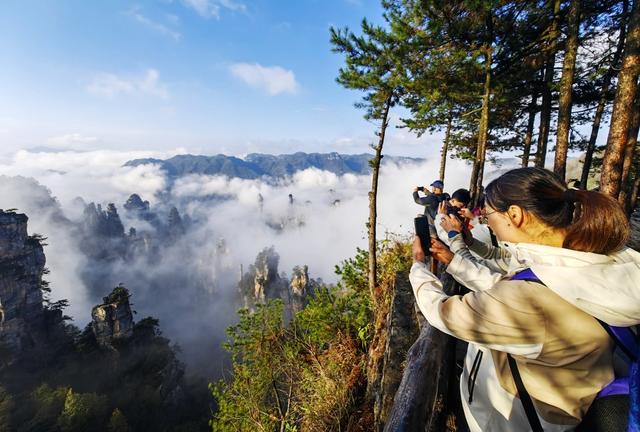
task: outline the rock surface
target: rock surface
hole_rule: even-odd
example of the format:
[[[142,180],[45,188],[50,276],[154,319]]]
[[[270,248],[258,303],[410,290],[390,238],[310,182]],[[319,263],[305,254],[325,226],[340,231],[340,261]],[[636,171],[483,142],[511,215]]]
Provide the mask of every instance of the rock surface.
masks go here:
[[[104,303],[100,305],[95,306],[92,311],[92,329],[97,342],[100,347],[113,348],[113,341],[119,339],[125,339],[131,336],[133,331],[133,315],[130,306],[129,299],[130,295],[127,289],[123,287],[116,287],[110,295],[104,298]]]
[[[25,350],[33,346],[43,337],[44,309],[43,304],[42,279],[45,269],[45,257],[41,243],[43,239],[37,235],[29,236],[27,232],[27,223],[28,219],[26,215],[8,211],[0,211],[0,345],[12,352],[12,359],[16,358]]]

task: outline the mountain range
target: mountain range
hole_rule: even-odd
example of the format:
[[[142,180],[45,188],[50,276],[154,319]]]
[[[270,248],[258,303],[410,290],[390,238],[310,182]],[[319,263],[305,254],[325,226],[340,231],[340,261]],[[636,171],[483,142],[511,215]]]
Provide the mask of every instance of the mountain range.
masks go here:
[[[370,173],[369,161],[373,156],[368,154],[346,155],[334,152],[330,153],[309,153],[298,152],[291,154],[273,155],[256,153],[252,153],[243,158],[220,154],[212,156],[198,155],[177,155],[165,160],[151,158],[137,159],[126,162],[124,166],[137,166],[147,164],[157,164],[171,179],[191,174],[218,175],[246,179],[269,178],[280,178],[292,175],[299,171],[312,168],[329,171],[338,175],[349,174],[361,175]],[[418,163],[423,159],[404,157],[386,156],[382,162],[405,163]]]

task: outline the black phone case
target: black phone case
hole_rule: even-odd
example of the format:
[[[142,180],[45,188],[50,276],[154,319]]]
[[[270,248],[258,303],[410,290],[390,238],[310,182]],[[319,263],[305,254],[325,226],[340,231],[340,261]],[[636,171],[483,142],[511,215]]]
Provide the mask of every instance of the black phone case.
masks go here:
[[[426,257],[430,255],[429,249],[430,245],[430,229],[427,217],[415,217],[414,220],[414,224],[416,235],[420,238],[421,245]]]

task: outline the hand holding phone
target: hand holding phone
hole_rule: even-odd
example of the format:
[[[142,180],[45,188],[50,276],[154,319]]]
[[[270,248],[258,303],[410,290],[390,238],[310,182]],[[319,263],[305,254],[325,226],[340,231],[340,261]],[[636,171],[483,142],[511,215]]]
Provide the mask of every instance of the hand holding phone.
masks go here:
[[[414,218],[414,222],[415,232],[418,237],[420,241],[420,244],[425,256],[425,258],[430,255],[429,249],[430,247],[430,229],[427,217],[423,216],[418,217]]]

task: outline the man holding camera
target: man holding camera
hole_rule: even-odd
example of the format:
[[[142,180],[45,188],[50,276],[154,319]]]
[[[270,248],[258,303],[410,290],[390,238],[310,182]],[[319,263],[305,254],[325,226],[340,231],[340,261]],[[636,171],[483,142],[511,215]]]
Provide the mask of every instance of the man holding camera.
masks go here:
[[[416,203],[425,207],[424,215],[430,217],[431,222],[435,219],[440,203],[449,199],[449,195],[443,192],[444,186],[442,180],[435,180],[430,186],[432,191],[428,191],[425,187],[418,187],[414,188],[413,195],[414,200]],[[426,196],[419,196],[419,192],[423,192]]]

